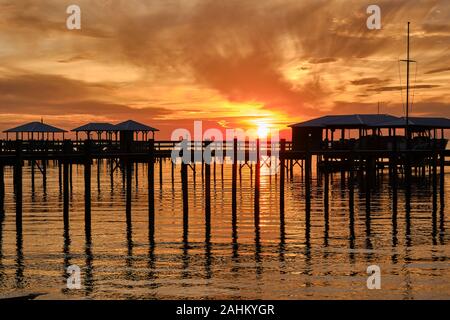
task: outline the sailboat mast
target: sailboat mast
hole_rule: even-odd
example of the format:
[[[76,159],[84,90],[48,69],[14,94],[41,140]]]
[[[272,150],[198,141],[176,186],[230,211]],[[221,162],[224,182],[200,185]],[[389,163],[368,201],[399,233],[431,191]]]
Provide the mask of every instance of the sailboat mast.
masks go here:
[[[410,22],[408,22],[407,25],[407,57],[406,61],[407,65],[407,73],[406,78],[407,76],[406,93],[406,118],[405,135],[408,140],[409,140],[409,93],[409,87],[410,67]]]

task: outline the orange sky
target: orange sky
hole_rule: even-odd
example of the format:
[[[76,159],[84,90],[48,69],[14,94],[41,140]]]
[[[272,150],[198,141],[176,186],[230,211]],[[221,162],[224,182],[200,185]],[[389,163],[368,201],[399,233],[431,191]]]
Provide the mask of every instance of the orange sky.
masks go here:
[[[87,122],[118,122],[131,118],[161,129],[160,138],[168,138],[174,128],[191,127],[194,120],[205,120],[203,128],[249,128],[263,124],[279,128],[320,115],[346,113],[377,113],[377,101],[382,101],[381,113],[403,114],[400,86],[405,80],[405,68],[397,62],[405,56],[405,30],[408,19],[412,24],[412,58],[419,62],[412,69],[412,84],[415,84],[413,114],[450,116],[450,2],[446,0],[361,1],[239,0],[218,1],[214,0],[88,0],[74,1],[52,0],[0,0],[0,129],[43,118],[45,122],[69,129]],[[66,28],[66,6],[77,3],[82,9],[82,30],[70,31]],[[379,4],[382,15],[382,30],[368,30],[366,26],[366,7],[371,4]]]

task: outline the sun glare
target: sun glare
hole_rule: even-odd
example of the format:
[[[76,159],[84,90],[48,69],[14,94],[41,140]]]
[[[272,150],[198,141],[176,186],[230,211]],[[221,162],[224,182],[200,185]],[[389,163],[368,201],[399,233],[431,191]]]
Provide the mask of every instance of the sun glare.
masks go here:
[[[269,129],[267,125],[265,124],[261,124],[258,126],[257,133],[258,137],[261,138],[265,138],[267,137],[269,133]]]

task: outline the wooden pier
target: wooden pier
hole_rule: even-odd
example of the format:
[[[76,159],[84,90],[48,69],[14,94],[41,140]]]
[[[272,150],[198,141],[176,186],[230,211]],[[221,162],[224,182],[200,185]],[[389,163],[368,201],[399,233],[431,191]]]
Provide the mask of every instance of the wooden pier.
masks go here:
[[[262,166],[276,167],[275,179],[279,179],[279,193],[280,219],[284,220],[285,202],[285,181],[293,177],[294,167],[298,167],[304,179],[305,193],[305,214],[308,219],[311,209],[311,183],[314,161],[317,175],[324,175],[324,213],[328,215],[329,187],[329,172],[340,171],[342,183],[347,184],[349,195],[349,211],[352,216],[354,209],[354,187],[357,182],[362,186],[366,195],[366,212],[370,213],[371,192],[378,176],[387,171],[393,192],[393,201],[396,208],[398,182],[402,180],[406,190],[410,189],[415,177],[429,176],[433,186],[433,207],[436,211],[439,184],[440,203],[444,207],[444,189],[445,167],[450,164],[445,158],[450,156],[450,150],[441,149],[436,146],[429,150],[399,150],[395,147],[391,150],[341,150],[329,149],[298,151],[292,149],[292,144],[284,139],[278,142],[242,141],[235,140],[220,142],[221,148],[212,152],[207,148],[211,148],[211,141],[184,141],[186,149],[178,153],[185,161],[175,164],[171,161],[171,181],[173,185],[175,168],[180,166],[182,188],[184,237],[187,241],[189,222],[189,208],[188,197],[189,170],[195,171],[198,164],[201,168],[205,191],[204,205],[206,225],[210,225],[211,213],[211,179],[216,177],[216,167],[220,164],[222,178],[224,162],[229,161],[232,167],[232,202],[230,210],[234,226],[237,219],[237,182],[246,167],[250,172],[250,176],[254,181],[254,206],[255,226],[259,225],[260,170]],[[90,233],[91,223],[91,168],[95,160],[107,160],[110,167],[111,185],[113,185],[113,174],[117,169],[122,172],[126,193],[126,213],[127,221],[131,220],[132,181],[134,164],[143,163],[147,164],[149,235],[152,242],[154,237],[155,219],[154,193],[155,189],[155,165],[159,164],[159,183],[161,188],[163,182],[162,167],[163,162],[171,159],[172,151],[176,149],[179,142],[171,141],[156,141],[152,139],[147,141],[137,141],[124,145],[116,141],[99,141],[95,140],[75,141],[32,141],[12,140],[0,142],[0,215],[4,215],[5,182],[4,177],[4,168],[8,166],[13,167],[14,190],[16,205],[16,224],[18,229],[22,227],[23,166],[27,163],[31,166],[31,187],[34,189],[35,169],[40,172],[45,186],[47,177],[46,170],[48,161],[54,161],[59,167],[59,184],[63,197],[63,221],[67,228],[69,223],[69,194],[72,187],[72,166],[75,164],[84,166],[85,222],[86,231]],[[202,156],[206,151],[211,152],[212,162],[205,162]]]

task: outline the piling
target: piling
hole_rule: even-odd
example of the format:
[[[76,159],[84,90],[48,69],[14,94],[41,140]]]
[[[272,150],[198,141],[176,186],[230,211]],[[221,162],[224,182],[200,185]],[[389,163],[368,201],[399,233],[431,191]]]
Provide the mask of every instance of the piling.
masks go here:
[[[186,242],[187,240],[188,230],[189,214],[188,193],[188,167],[187,169],[188,164],[186,163],[185,162],[184,157],[182,157],[181,168],[181,176],[182,188],[183,210],[183,238]],[[188,158],[191,159],[191,157]]]
[[[311,154],[307,151],[305,155],[305,210],[308,215],[311,209]]]
[[[16,227],[21,229],[22,223],[22,201],[23,197],[22,174],[22,167],[23,163],[22,154],[22,141],[17,139],[16,144],[16,156],[14,168],[14,184],[15,188],[16,206]]]
[[[205,224],[207,227],[210,226],[211,214],[211,166],[210,162],[212,158],[210,158],[208,162],[203,160],[204,166],[204,171],[205,191]],[[209,146],[210,142],[207,142],[206,146]]]
[[[444,151],[441,151],[440,158],[440,202],[441,208],[444,208],[445,206],[445,155]]]
[[[148,170],[147,175],[148,173],[148,203],[149,225],[149,237],[153,242],[154,237],[155,217],[154,194],[154,158],[155,160],[154,153],[155,152],[154,145],[154,140],[150,138],[149,143],[149,151]]]
[[[0,165],[0,217],[3,217],[5,212],[4,209],[5,190],[4,175],[4,166],[1,162]]]
[[[232,215],[235,216],[237,212],[237,169],[238,161],[237,152],[238,148],[237,143],[237,138],[233,138],[233,153],[232,158],[233,156],[232,167]]]
[[[91,154],[91,141],[86,139],[85,144],[84,167],[84,173],[85,195],[85,226],[86,230],[90,230],[91,222],[91,165],[92,161]]]
[[[280,215],[284,215],[285,203],[285,174],[286,170],[285,157],[286,145],[286,141],[285,139],[281,139],[280,144],[280,152],[279,156],[280,162],[280,204],[279,202],[280,208]]]
[[[259,205],[260,195],[260,170],[261,166],[260,153],[260,141],[259,137],[256,141],[256,153],[255,174],[255,180],[254,201],[254,206],[255,216],[259,215],[260,203]]]
[[[70,157],[69,159],[70,152],[72,148],[71,146],[71,142],[69,140],[65,140],[63,146],[64,154],[68,157],[63,160],[63,209],[64,225],[68,227],[69,215],[69,165]]]

